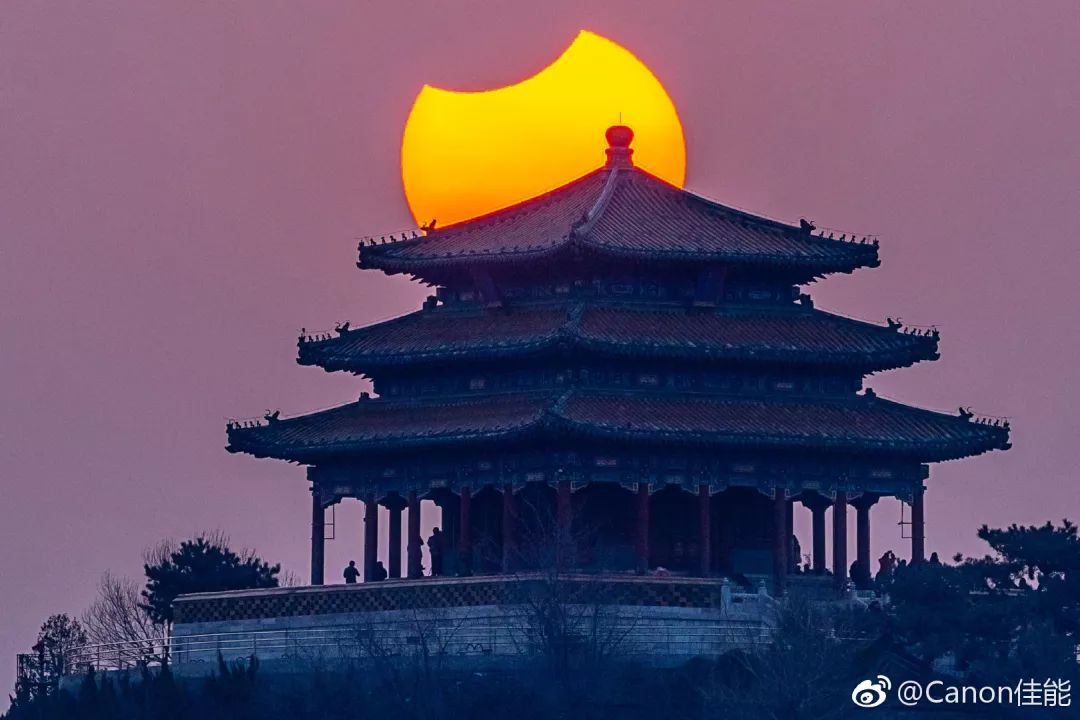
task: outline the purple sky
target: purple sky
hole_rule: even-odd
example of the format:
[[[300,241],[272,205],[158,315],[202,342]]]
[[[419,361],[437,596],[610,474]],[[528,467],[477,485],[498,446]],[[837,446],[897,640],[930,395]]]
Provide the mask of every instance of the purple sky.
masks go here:
[[[887,315],[942,329],[942,360],[871,379],[880,394],[947,411],[965,405],[1014,420],[1014,450],[936,467],[927,497],[928,550],[982,552],[973,532],[978,525],[1080,518],[1080,498],[1073,485],[1080,386],[1073,380],[1080,330],[1073,311],[1078,273],[1080,12],[1074,2],[970,2],[716,3],[543,2],[340,2],[101,3],[6,1],[0,9],[0,528],[0,688],[14,676],[14,653],[28,648],[47,613],[83,611],[103,570],[139,575],[141,549],[159,539],[217,527],[301,576],[307,576],[309,501],[302,468],[224,453],[224,420],[280,406],[288,415],[353,399],[361,389],[358,380],[295,365],[297,330],[384,319],[417,308],[425,290],[354,267],[355,236],[409,227],[398,171],[399,132],[421,83],[477,90],[517,81],[553,60],[583,27],[609,37],[635,52],[662,79],[680,110],[688,140],[688,188],[730,204],[787,220],[806,215],[824,225],[882,236],[882,266],[810,287],[818,306],[881,322]],[[328,546],[328,577],[359,552],[363,514],[350,502],[338,510],[337,539]],[[890,500],[875,508],[874,551],[908,549],[898,538],[898,507]]]

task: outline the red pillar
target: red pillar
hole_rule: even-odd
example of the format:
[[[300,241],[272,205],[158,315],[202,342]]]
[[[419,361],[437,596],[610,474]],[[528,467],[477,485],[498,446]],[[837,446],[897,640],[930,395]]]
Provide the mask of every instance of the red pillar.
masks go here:
[[[785,523],[786,527],[786,545],[788,554],[787,559],[789,572],[797,571],[801,558],[796,557],[794,542],[794,511],[795,501],[789,499],[787,502]]]
[[[826,511],[829,506],[827,502],[823,500],[811,506],[812,520],[812,554],[813,570],[815,574],[824,574],[826,570]]]
[[[465,486],[460,490],[459,509],[459,534],[458,545],[460,566],[458,570],[460,575],[471,575],[471,519],[470,515],[471,507],[471,487]]]
[[[847,497],[845,491],[838,491],[833,506],[833,569],[835,585],[842,588],[846,583],[848,570],[847,565]]]
[[[708,576],[711,572],[711,551],[712,545],[710,499],[709,485],[700,483],[698,493],[699,527],[699,550],[700,558],[699,575]]]
[[[876,501],[875,497],[864,495],[855,503],[856,511],[856,560],[862,571],[864,579],[873,577],[871,561],[870,520],[870,509]]]
[[[422,574],[422,542],[420,530],[420,502],[415,491],[409,491],[407,499],[408,512],[407,525],[407,577],[411,579],[420,578]]]
[[[503,486],[502,501],[502,573],[511,573],[514,568],[514,556],[516,552],[516,536],[515,532],[516,514],[514,506],[515,501],[512,484],[508,483]]]
[[[774,492],[773,509],[773,555],[774,589],[776,596],[785,594],[788,566],[787,507],[786,490],[777,488]]]
[[[649,568],[649,535],[650,513],[650,491],[648,482],[639,482],[637,492],[636,535],[635,540],[636,570],[640,573],[646,573]]]
[[[556,551],[557,565],[559,569],[565,569],[566,565],[570,558],[570,553],[572,549],[571,524],[571,484],[569,479],[558,480],[557,493],[557,528]]]
[[[924,489],[920,486],[915,489],[911,509],[912,532],[911,537],[911,564],[919,563],[925,561],[925,530],[924,507]]]
[[[378,506],[374,494],[370,494],[365,498],[364,537],[364,582],[373,581],[377,557],[378,531]]]
[[[311,539],[311,585],[322,585],[324,581],[325,535],[325,511],[318,492],[313,489],[312,496]]]
[[[401,512],[403,508],[401,497],[395,494],[387,505],[389,512],[389,519],[388,578],[393,579],[401,578]]]

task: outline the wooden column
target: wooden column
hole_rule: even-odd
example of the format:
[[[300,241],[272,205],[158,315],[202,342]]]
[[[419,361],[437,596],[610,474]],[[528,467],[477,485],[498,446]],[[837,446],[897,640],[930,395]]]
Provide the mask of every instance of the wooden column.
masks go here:
[[[311,585],[324,585],[325,543],[325,510],[318,492],[313,488],[312,495],[311,536]]]
[[[365,498],[364,535],[364,564],[363,569],[365,582],[374,581],[377,558],[378,536],[378,504],[374,495],[370,494]]]
[[[516,529],[517,515],[514,504],[515,500],[512,483],[505,483],[502,490],[502,556],[501,571],[508,574],[514,570],[514,560],[516,552]]]
[[[787,513],[788,503],[785,489],[775,489],[774,493],[773,506],[773,559],[774,591],[777,596],[783,595],[786,590],[786,586],[788,567],[788,554]]]
[[[401,514],[404,504],[400,496],[395,493],[387,498],[386,505],[389,511],[389,528],[388,539],[389,543],[388,554],[388,578],[392,579],[401,578],[401,550],[402,546],[401,539]]]
[[[456,551],[460,533],[460,504],[458,496],[447,490],[442,490],[436,496],[432,498],[435,504],[439,509],[439,527],[443,536],[444,548],[444,558],[447,551],[452,550]],[[446,571],[446,560],[444,559],[444,574]]]
[[[871,555],[871,541],[870,510],[877,500],[876,496],[865,494],[852,502],[856,509],[856,560],[862,571],[864,580],[872,579],[873,575]]]
[[[924,488],[920,485],[915,491],[911,505],[911,521],[912,525],[911,540],[911,563],[916,564],[925,561],[925,529],[924,506]]]
[[[408,513],[407,524],[407,577],[411,579],[420,578],[422,574],[422,542],[420,530],[420,508],[421,504],[415,491],[409,491],[407,498]]]
[[[846,583],[848,571],[847,564],[847,497],[845,491],[838,491],[833,506],[833,565],[834,581],[837,587],[843,587]]]
[[[795,551],[794,516],[794,510],[795,502],[792,498],[787,501],[786,514],[786,538],[788,553],[788,568],[789,572],[797,572],[801,559]]]
[[[460,575],[471,575],[471,487],[465,486],[460,490],[459,507],[459,528],[458,549],[460,566],[458,570]]]
[[[813,573],[818,574],[824,574],[827,566],[826,555],[826,511],[830,504],[824,500],[811,506],[812,520],[812,551]]]
[[[636,500],[637,504],[635,536],[635,563],[637,572],[644,573],[649,570],[649,536],[650,514],[650,491],[648,482],[639,482],[638,484]]]
[[[560,570],[565,569],[570,559],[572,539],[571,530],[571,483],[569,479],[558,480],[557,491],[557,525],[556,552],[557,566]]]
[[[711,551],[712,545],[711,522],[710,493],[708,484],[699,484],[698,493],[699,535],[699,555],[700,559],[699,574],[704,577],[711,575]]]

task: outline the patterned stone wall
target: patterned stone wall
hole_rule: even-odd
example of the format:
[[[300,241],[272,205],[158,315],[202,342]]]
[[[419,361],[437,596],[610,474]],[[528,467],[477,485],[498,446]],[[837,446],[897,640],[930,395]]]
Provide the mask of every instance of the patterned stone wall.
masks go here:
[[[200,623],[252,619],[436,608],[494,606],[518,603],[557,591],[564,602],[585,604],[703,608],[719,608],[731,587],[725,580],[666,577],[610,576],[568,576],[552,580],[536,576],[516,576],[386,581],[378,583],[200,594],[180,597],[174,605],[176,624]]]
[[[608,654],[641,659],[655,665],[676,664],[696,656],[716,655],[736,647],[749,647],[769,639],[775,602],[765,593],[734,593],[725,581],[682,578],[576,576],[553,581],[532,577],[430,579],[418,581],[390,581],[353,586],[289,588],[189,596],[176,601],[177,619],[171,639],[173,663],[184,674],[196,674],[216,668],[218,654],[228,660],[257,656],[265,666],[295,673],[322,663],[408,661],[423,649],[443,660],[467,666],[509,662],[542,653],[536,630],[539,607],[558,601],[575,637],[607,643]]]

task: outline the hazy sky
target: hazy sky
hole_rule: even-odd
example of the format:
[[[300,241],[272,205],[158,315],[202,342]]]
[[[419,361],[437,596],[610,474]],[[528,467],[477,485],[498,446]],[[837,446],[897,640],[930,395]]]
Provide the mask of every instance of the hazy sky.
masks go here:
[[[629,47],[660,76],[681,112],[688,142],[688,188],[784,220],[806,215],[825,225],[882,236],[882,266],[810,287],[818,306],[879,322],[887,316],[940,327],[942,360],[871,379],[880,394],[947,411],[961,404],[1013,419],[1014,450],[935,467],[927,494],[928,552],[981,552],[977,525],[1080,517],[1074,470],[1079,392],[1073,368],[1080,341],[1074,309],[1078,271],[1080,6],[1073,2],[684,2],[270,2],[6,2],[0,8],[0,685],[14,678],[14,653],[27,650],[46,614],[83,611],[103,570],[139,575],[141,549],[159,539],[217,527],[303,577],[308,570],[309,498],[302,468],[223,452],[225,419],[279,407],[289,414],[352,400],[362,388],[357,380],[295,365],[297,331],[349,319],[355,326],[413,310],[427,293],[403,280],[355,270],[355,236],[409,227],[398,171],[399,132],[422,83],[477,90],[517,81],[553,60],[583,27]],[[337,539],[328,544],[328,578],[360,550],[360,506],[348,502],[337,511]],[[900,549],[895,501],[875,507],[874,551]]]

